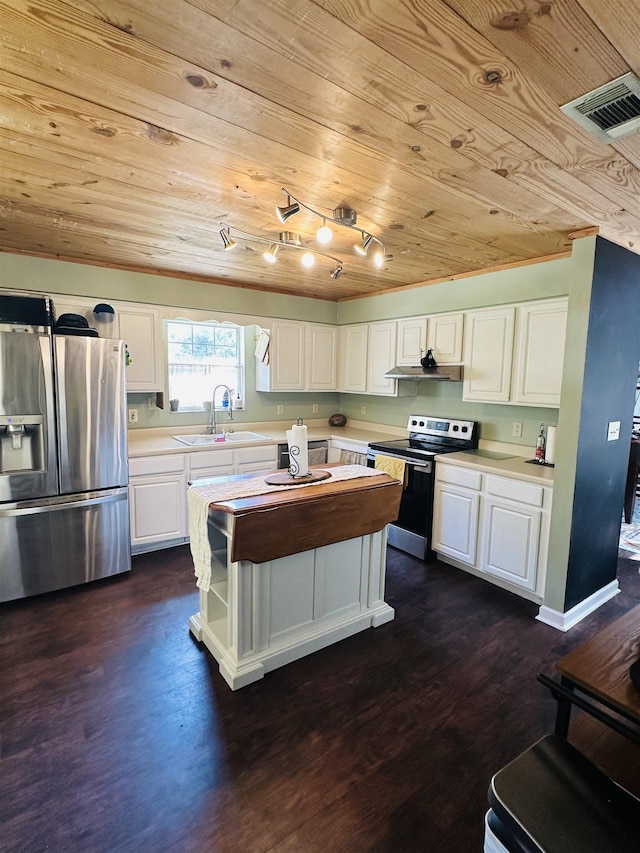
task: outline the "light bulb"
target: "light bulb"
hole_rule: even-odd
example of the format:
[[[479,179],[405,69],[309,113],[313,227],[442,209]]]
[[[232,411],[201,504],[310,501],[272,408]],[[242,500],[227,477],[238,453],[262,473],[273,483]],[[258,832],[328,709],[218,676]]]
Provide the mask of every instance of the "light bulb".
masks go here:
[[[276,255],[279,247],[275,244],[270,244],[269,248],[263,253],[264,260],[272,264],[276,263]]]
[[[366,256],[373,239],[372,235],[367,234],[366,237],[364,232],[362,232],[363,239],[361,243],[355,245],[354,249],[356,253],[362,256]]]
[[[384,262],[384,256],[382,252],[383,251],[379,251],[375,253],[374,258],[374,264],[377,268],[381,268],[383,266]]]
[[[330,228],[326,225],[325,221],[322,226],[318,230],[316,234],[316,238],[318,242],[322,244],[326,244],[330,242],[332,238],[332,232]]]
[[[315,259],[313,254],[309,252],[306,252],[302,255],[301,262],[304,267],[309,268],[313,266],[315,262]]]

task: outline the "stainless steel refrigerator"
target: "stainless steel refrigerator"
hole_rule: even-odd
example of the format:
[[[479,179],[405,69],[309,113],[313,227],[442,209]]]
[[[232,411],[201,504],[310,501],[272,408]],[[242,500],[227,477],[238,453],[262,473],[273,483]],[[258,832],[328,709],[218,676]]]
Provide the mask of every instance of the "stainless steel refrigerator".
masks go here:
[[[125,363],[125,342],[76,334],[54,334],[51,299],[39,296],[0,295],[0,601],[7,601],[72,586],[130,570]]]

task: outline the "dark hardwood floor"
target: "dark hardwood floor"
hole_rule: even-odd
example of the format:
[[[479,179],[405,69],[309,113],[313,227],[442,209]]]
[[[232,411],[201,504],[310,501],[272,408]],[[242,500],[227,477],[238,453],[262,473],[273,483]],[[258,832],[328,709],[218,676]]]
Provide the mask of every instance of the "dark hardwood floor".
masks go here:
[[[0,606],[0,851],[199,853],[357,851],[424,851],[463,853],[481,850],[487,787],[492,773],[553,727],[555,707],[550,695],[535,681],[538,670],[552,671],[554,661],[640,601],[639,562],[620,560],[622,593],[565,635],[534,620],[537,606],[438,562],[426,564],[389,549],[387,600],[397,609],[394,622],[367,631],[267,675],[264,680],[233,693],[223,681],[213,658],[189,636],[187,618],[199,608],[187,546],[135,557],[132,574],[82,587]]]

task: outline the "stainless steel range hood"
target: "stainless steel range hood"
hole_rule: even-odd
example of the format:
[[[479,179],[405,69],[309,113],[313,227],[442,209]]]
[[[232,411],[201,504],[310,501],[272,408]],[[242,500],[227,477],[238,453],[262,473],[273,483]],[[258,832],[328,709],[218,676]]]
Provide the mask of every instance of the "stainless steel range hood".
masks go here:
[[[415,366],[397,366],[388,371],[385,375],[385,378],[392,379],[404,379],[416,381],[447,381],[458,382],[462,381],[462,365],[440,365],[434,368],[424,368],[420,365]]]

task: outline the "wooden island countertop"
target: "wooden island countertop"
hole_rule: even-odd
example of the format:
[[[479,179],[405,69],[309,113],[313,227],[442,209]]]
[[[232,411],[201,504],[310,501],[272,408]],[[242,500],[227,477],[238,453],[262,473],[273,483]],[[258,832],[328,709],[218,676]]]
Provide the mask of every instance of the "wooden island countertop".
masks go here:
[[[381,471],[379,475],[337,481],[325,480],[302,487],[276,491],[254,496],[210,503],[210,511],[232,515],[231,561],[248,560],[254,563],[260,563],[379,531],[397,518],[402,492],[402,483]],[[251,473],[219,479],[236,482],[253,477]],[[316,469],[329,471],[337,464],[324,464]]]

